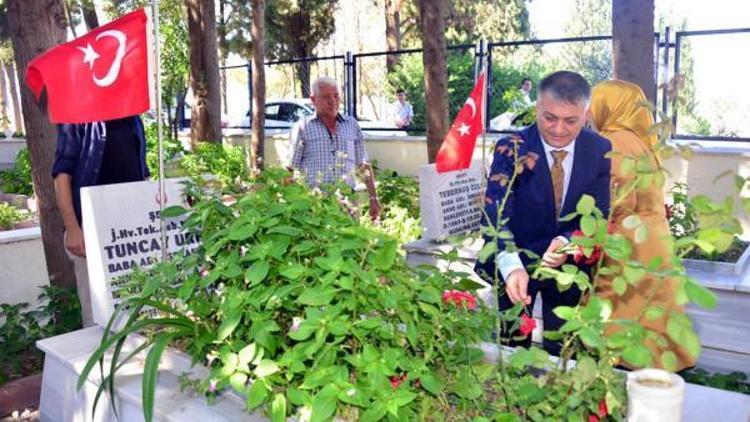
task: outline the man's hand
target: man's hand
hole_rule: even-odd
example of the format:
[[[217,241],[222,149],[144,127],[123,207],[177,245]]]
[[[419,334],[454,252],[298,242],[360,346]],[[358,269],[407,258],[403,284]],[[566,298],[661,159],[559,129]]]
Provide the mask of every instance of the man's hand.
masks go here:
[[[542,265],[548,267],[552,268],[556,268],[560,266],[565,262],[566,258],[566,254],[558,251],[567,243],[558,238],[554,238],[550,243],[547,249],[542,257]]]
[[[505,288],[508,296],[512,303],[516,303],[521,302],[525,305],[531,305],[531,298],[528,294],[528,290],[529,276],[525,269],[520,268],[511,272],[505,282]]]
[[[65,246],[68,251],[72,254],[81,257],[86,257],[84,239],[82,231],[80,227],[77,226],[69,230],[66,230],[65,241]]]
[[[381,210],[381,206],[377,197],[370,197],[369,206],[369,213],[372,221],[374,222],[378,220]]]

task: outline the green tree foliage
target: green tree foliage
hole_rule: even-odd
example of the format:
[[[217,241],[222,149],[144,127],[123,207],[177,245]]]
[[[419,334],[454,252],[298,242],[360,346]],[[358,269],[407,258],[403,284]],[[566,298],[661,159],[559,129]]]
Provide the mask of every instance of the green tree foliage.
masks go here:
[[[454,0],[448,2],[446,18],[446,39],[448,44],[473,43],[482,38],[492,41],[503,41],[525,39],[529,34],[529,26],[528,11],[524,0]],[[402,48],[417,48],[421,46],[419,25],[418,6],[417,0],[407,0],[403,2],[401,16]]]
[[[593,41],[589,42],[579,42],[566,44],[560,57],[558,69],[568,69],[580,72],[587,78],[592,85],[604,80],[610,79],[612,74],[612,54],[610,41]],[[610,0],[576,0],[565,30],[566,36],[573,37],[608,35],[612,33],[612,8]]]

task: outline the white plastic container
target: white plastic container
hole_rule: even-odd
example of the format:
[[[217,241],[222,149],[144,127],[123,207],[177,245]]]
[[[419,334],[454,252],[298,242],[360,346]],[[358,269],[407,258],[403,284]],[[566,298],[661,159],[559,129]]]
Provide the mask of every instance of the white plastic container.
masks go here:
[[[661,369],[648,368],[628,373],[627,378],[628,404],[628,413],[627,418],[628,422],[681,422],[685,390],[685,382],[680,376]]]

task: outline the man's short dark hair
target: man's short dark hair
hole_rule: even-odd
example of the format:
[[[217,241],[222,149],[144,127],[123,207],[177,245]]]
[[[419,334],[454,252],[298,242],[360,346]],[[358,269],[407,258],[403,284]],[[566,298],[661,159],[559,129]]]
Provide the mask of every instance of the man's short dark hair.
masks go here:
[[[525,82],[527,81],[531,83],[533,83],[533,82],[530,77],[524,77],[521,82],[519,86],[520,87],[522,87]]]
[[[406,92],[403,88],[399,88],[396,92],[396,94],[405,94]]]
[[[548,94],[555,100],[573,104],[589,103],[591,95],[591,87],[587,80],[581,75],[575,72],[569,71],[558,71],[548,75],[539,82],[538,90],[541,95]]]

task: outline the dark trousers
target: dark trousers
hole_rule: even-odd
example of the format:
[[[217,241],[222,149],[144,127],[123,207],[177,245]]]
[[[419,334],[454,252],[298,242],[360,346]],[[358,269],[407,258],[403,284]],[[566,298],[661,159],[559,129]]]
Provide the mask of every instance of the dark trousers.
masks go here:
[[[581,296],[581,292],[578,287],[574,284],[567,290],[563,292],[559,292],[555,280],[545,280],[543,281],[529,280],[528,294],[532,297],[532,301],[525,311],[531,315],[538,292],[542,297],[543,325],[544,331],[556,331],[566,322],[553,314],[553,309],[559,306],[575,306],[579,303]],[[520,332],[516,331],[511,333],[505,331],[501,333],[501,338],[510,340],[508,344],[515,347],[519,346],[528,348],[531,344],[531,334],[523,340],[513,340],[513,337],[521,336]],[[562,346],[561,342],[550,340],[543,338],[543,348],[551,354],[559,356]],[[504,291],[504,285],[497,302],[501,312],[514,307],[508,296]]]

